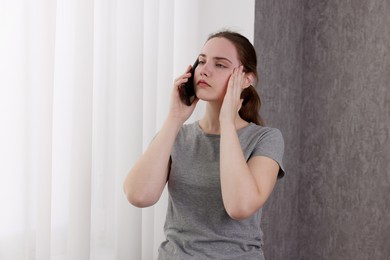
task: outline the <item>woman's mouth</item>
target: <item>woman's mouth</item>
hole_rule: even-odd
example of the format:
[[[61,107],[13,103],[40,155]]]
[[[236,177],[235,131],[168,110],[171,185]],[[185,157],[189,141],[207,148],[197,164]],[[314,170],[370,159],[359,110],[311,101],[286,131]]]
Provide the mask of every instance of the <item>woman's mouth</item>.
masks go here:
[[[199,80],[197,83],[198,86],[210,87],[210,85],[204,80]]]

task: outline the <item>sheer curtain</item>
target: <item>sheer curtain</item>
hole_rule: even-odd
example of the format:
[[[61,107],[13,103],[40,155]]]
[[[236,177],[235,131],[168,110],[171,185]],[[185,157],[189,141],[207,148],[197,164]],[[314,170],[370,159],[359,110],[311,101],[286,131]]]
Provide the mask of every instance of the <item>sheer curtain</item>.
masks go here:
[[[0,0],[0,223],[0,259],[69,259],[73,260],[100,259],[156,259],[158,245],[162,242],[167,196],[166,190],[155,207],[140,210],[130,206],[123,195],[122,182],[129,169],[157,132],[167,112],[173,79],[193,62],[208,34],[222,28],[237,30],[253,40],[254,0],[239,1],[143,0],[136,1],[120,0]],[[201,103],[189,121],[199,118],[204,109]]]

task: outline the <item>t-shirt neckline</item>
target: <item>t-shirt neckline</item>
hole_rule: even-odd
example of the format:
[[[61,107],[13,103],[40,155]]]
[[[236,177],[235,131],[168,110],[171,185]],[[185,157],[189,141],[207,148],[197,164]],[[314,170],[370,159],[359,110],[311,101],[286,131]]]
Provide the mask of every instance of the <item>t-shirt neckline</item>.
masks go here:
[[[200,126],[199,121],[198,119],[195,123],[197,131],[201,133],[202,135],[210,137],[215,137],[219,138],[220,136],[220,134],[212,134],[204,132],[202,128]],[[238,133],[236,134],[240,134],[243,131],[248,128],[253,124],[252,122],[248,122],[248,124],[241,128],[236,131]]]

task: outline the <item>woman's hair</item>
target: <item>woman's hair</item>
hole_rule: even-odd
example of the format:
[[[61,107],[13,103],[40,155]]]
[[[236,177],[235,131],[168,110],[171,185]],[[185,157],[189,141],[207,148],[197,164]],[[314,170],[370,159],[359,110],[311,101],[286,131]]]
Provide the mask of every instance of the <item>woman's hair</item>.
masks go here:
[[[258,82],[257,63],[257,59],[256,52],[253,46],[246,37],[238,33],[226,30],[215,33],[209,36],[208,40],[215,38],[224,38],[228,40],[233,43],[236,48],[238,55],[240,61],[244,68],[243,67],[244,72],[253,74],[257,83]],[[245,120],[249,122],[252,122],[258,125],[264,126],[264,123],[259,113],[260,112],[261,102],[259,95],[253,84],[243,90],[241,94],[241,98],[243,99],[242,107],[239,111],[239,115]]]

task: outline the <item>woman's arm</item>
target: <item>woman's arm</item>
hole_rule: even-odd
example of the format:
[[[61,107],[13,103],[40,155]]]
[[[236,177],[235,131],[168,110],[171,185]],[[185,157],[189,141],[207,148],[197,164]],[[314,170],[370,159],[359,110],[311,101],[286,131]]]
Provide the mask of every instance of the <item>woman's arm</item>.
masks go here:
[[[273,160],[267,157],[261,156],[256,156],[252,158],[247,162],[243,154],[241,146],[236,132],[235,121],[242,103],[240,96],[243,88],[251,84],[251,75],[246,75],[243,71],[243,67],[241,66],[235,69],[229,80],[227,89],[221,109],[219,117],[221,133],[220,146],[220,172],[222,195],[224,206],[228,214],[234,219],[244,219],[250,216],[261,207],[262,207],[274,188],[276,182],[279,169],[279,165]]]
[[[182,125],[189,117],[192,113],[198,101],[197,98],[191,106],[186,106],[180,99],[178,91],[178,87],[187,81],[191,74],[189,72],[192,66],[189,66],[186,73],[178,77],[175,81],[172,93],[169,114],[158,134],[132,168],[125,179],[123,186],[126,195],[129,202],[135,206],[140,207],[147,207],[156,203],[160,197],[168,179],[170,167],[170,157],[176,137]]]
[[[140,207],[147,207],[156,203],[160,197],[167,181],[168,177],[170,156],[175,138],[182,124],[176,120],[167,119],[164,123],[160,131],[144,153],[138,160],[132,168],[124,181],[124,191],[129,202],[135,206]]]
[[[238,220],[248,218],[265,204],[275,185],[279,169],[279,165],[273,160],[267,157],[261,156],[252,157],[247,163],[244,157],[237,134],[236,130],[234,125],[225,124],[221,125],[220,156],[220,171],[222,195],[225,208],[230,217]]]

